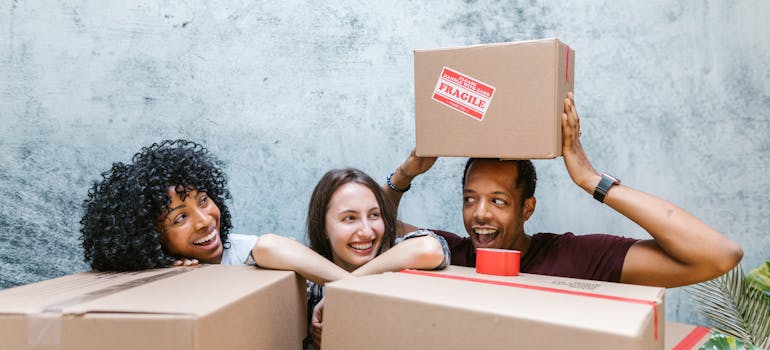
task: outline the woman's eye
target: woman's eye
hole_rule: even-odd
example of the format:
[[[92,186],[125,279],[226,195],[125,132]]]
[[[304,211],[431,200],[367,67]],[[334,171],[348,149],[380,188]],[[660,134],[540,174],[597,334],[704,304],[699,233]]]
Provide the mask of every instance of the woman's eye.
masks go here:
[[[372,213],[369,215],[370,219],[377,219],[381,217],[380,213]]]
[[[355,217],[353,216],[347,216],[343,217],[342,221],[345,222],[350,222],[355,220]]]
[[[182,223],[186,217],[186,215],[184,214],[180,214],[175,217],[173,223],[176,224]]]

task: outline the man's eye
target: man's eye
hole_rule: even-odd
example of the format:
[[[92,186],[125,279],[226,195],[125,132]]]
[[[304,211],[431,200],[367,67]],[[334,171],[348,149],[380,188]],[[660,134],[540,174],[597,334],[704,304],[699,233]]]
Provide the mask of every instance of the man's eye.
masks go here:
[[[504,205],[508,203],[505,200],[499,199],[497,199],[497,198],[492,200],[493,204],[498,205]]]
[[[199,205],[202,206],[202,207],[207,205],[209,201],[207,196],[202,196],[200,200],[200,201]]]
[[[464,197],[464,202],[467,203],[471,203],[475,202],[475,198],[469,197]]]

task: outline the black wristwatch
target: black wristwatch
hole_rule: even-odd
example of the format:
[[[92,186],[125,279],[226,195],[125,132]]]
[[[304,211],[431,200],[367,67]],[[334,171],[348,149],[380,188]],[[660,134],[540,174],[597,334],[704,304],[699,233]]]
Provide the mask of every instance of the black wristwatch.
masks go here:
[[[604,203],[604,199],[611,187],[620,183],[621,181],[605,173],[602,173],[602,178],[594,190],[593,197],[600,202]]]

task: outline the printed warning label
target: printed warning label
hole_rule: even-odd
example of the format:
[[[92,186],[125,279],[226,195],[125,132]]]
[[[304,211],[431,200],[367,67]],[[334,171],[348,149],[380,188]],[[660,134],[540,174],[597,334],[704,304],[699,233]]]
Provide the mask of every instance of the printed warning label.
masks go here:
[[[432,99],[473,118],[479,121],[483,120],[491,102],[495,89],[494,87],[444,66],[433,93]]]

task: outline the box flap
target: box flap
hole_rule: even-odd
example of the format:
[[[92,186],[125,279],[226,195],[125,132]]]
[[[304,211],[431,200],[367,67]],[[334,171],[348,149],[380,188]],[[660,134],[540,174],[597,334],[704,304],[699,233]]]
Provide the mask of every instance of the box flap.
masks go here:
[[[287,271],[272,271],[262,270],[260,274],[255,267],[236,265],[203,265],[191,268],[183,267],[169,268],[127,273],[102,273],[90,272],[68,276],[31,285],[19,287],[0,292],[0,313],[60,313],[65,314],[110,313],[199,315],[205,315],[242,298],[277,280],[289,277],[294,278],[294,273]]]

